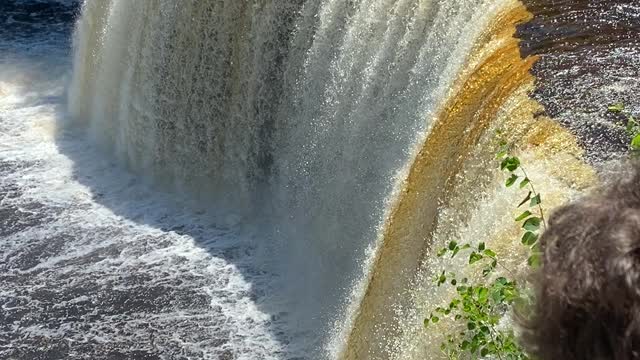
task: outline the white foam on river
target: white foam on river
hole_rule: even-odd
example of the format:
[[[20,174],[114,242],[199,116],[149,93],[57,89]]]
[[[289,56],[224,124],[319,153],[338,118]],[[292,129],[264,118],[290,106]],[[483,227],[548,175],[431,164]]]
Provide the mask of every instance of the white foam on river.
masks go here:
[[[216,220],[210,213],[195,211],[177,196],[155,192],[94,149],[82,134],[58,128],[64,121],[63,101],[67,67],[64,59],[50,59],[47,63],[25,56],[4,57],[0,69],[0,250],[0,302],[2,309],[0,332],[0,358],[30,358],[28,354],[61,354],[59,358],[82,358],[94,352],[100,356],[118,353],[141,357],[144,353],[159,354],[160,358],[216,359],[230,357],[241,359],[275,359],[281,357],[283,337],[278,338],[279,324],[277,317],[260,308],[266,301],[272,275],[262,271],[251,236],[231,219]]]

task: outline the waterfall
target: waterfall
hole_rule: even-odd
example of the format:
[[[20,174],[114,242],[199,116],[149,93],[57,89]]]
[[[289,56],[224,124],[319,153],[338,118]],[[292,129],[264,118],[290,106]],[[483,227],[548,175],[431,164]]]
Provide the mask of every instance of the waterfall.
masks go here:
[[[163,188],[194,198],[257,229],[259,242],[282,286],[277,291],[286,307],[292,333],[306,339],[300,348],[331,347],[323,352],[335,357],[344,346],[363,297],[387,227],[387,221],[420,151],[471,63],[479,41],[491,41],[489,25],[503,11],[514,6],[511,0],[306,0],[258,1],[86,0],[74,36],[74,66],[68,101],[73,126],[86,128],[93,141],[131,171]],[[420,197],[432,209],[436,209],[440,193]],[[413,259],[405,267],[413,268]]]

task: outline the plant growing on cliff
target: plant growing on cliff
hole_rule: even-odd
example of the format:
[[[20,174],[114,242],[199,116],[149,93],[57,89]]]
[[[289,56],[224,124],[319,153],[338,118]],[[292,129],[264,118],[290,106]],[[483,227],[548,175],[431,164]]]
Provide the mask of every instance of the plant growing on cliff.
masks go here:
[[[460,243],[453,241],[438,251],[437,256],[442,257],[447,256],[451,259],[461,256],[466,256],[468,265],[481,275],[477,279],[461,278],[455,273],[442,271],[435,280],[437,286],[451,286],[455,288],[454,298],[445,306],[437,307],[424,321],[425,327],[440,322],[442,318],[449,317],[456,325],[439,347],[449,359],[490,357],[500,359],[530,359],[523,349],[518,345],[514,331],[500,323],[517,301],[526,301],[527,293],[525,284],[521,284],[516,281],[514,272],[506,266],[496,253],[484,243],[474,245],[470,242]],[[542,204],[541,194],[537,192],[519,158],[509,153],[511,148],[498,131],[499,143],[499,150],[496,157],[500,165],[500,169],[508,174],[504,185],[509,188],[516,187],[527,194],[519,204],[513,204],[518,208],[524,208],[521,214],[514,219],[522,227],[521,244],[531,249],[527,262],[533,268],[540,266],[540,254],[538,243],[540,233],[546,226]],[[506,276],[495,275],[499,267]]]
[[[608,106],[608,111],[615,114],[619,114],[624,117],[625,121],[624,125],[625,131],[630,138],[629,148],[632,154],[637,155],[640,151],[640,125],[633,115],[628,111],[623,103],[616,103]]]

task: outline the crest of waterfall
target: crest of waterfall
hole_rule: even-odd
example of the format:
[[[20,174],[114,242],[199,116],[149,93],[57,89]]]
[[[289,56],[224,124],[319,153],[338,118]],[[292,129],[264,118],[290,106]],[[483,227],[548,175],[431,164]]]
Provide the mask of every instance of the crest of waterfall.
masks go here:
[[[510,0],[390,0],[174,1],[86,0],[74,35],[75,60],[68,102],[74,126],[85,127],[97,145],[114,154],[124,166],[163,187],[180,191],[209,203],[211,207],[239,215],[245,223],[258,225],[260,243],[282,281],[277,297],[281,295],[293,333],[306,334],[311,347],[324,345],[332,333],[341,333],[361,294],[370,262],[395,193],[436,118],[483,29]]]

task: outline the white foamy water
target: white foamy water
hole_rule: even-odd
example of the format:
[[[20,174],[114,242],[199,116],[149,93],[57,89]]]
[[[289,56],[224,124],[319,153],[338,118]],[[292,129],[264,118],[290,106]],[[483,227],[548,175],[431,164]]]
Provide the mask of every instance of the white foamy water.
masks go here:
[[[283,357],[283,347],[286,341],[277,316],[264,311],[273,276],[262,269],[254,244],[256,240],[232,218],[219,218],[181,202],[179,194],[169,195],[154,191],[96,151],[83,133],[59,128],[65,122],[64,95],[68,63],[64,56],[51,51],[45,60],[17,46],[14,54],[5,54],[0,62],[0,281],[0,359],[84,359],[88,358],[167,359],[274,359]]]

